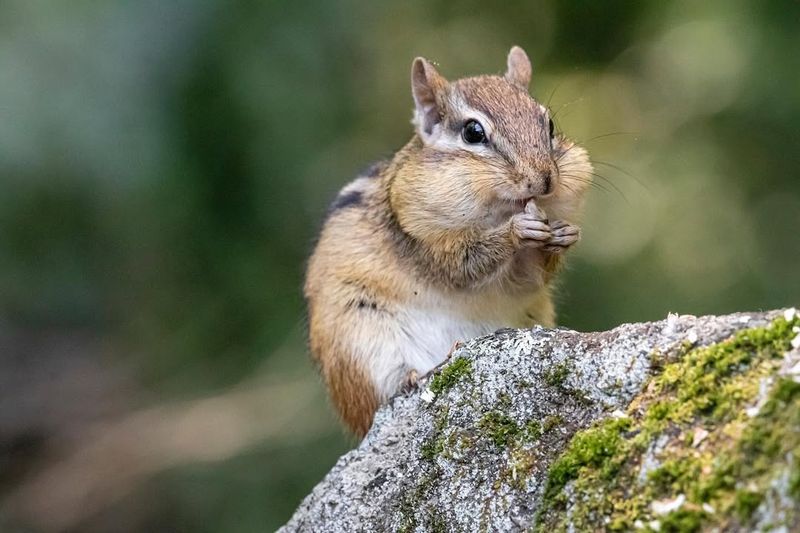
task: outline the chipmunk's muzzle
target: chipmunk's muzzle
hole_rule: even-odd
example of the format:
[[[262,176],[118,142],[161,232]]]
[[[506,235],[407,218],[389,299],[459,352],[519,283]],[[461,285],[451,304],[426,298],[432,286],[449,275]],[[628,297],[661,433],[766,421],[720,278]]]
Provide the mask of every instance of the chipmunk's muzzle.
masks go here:
[[[522,182],[526,189],[526,193],[534,197],[544,197],[553,193],[555,189],[558,177],[558,170],[554,167],[549,166],[540,170],[538,169],[527,172]]]

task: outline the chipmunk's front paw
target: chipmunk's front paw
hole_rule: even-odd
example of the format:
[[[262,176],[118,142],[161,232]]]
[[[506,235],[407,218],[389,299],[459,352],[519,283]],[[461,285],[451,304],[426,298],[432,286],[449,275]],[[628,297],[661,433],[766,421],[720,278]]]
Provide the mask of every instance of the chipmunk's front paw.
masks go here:
[[[513,236],[520,245],[528,247],[539,248],[548,244],[552,239],[553,235],[545,213],[531,202],[526,207],[524,212],[514,215],[511,220],[512,232]]]
[[[546,244],[543,249],[548,252],[555,253],[561,253],[565,251],[574,244],[580,240],[580,228],[567,222],[559,219],[551,224],[551,239]]]
[[[408,371],[400,386],[400,391],[405,394],[412,392],[418,386],[419,378],[418,372],[414,368]]]

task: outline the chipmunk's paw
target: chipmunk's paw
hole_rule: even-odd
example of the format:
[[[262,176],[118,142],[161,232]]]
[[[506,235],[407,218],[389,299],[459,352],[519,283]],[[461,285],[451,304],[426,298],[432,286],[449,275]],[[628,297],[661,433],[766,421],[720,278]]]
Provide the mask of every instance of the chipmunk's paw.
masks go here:
[[[400,391],[404,394],[410,393],[417,388],[419,381],[419,376],[415,368],[408,371],[400,386]]]
[[[551,224],[551,238],[542,249],[545,251],[555,253],[561,253],[565,251],[571,246],[580,240],[580,228],[567,222],[559,219]]]
[[[445,362],[450,360],[451,359],[454,352],[462,346],[463,346],[463,342],[459,341],[455,341],[449,351],[445,359]]]
[[[548,244],[552,239],[552,231],[547,219],[545,213],[531,202],[526,205],[525,211],[514,215],[511,220],[512,234],[520,245],[528,247],[539,248]]]

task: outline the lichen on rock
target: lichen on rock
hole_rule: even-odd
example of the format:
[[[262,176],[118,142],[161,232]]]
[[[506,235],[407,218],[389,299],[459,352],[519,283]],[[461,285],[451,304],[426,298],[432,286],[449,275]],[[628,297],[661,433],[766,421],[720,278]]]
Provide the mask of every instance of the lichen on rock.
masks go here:
[[[672,316],[661,322],[625,325],[608,332],[584,334],[562,329],[505,330],[466,343],[415,392],[397,397],[378,412],[373,428],[358,448],[345,455],[300,506],[283,531],[398,531],[651,530],[670,531],[799,528],[800,521],[800,350],[791,344],[800,329],[796,314],[788,311],[719,317]]]

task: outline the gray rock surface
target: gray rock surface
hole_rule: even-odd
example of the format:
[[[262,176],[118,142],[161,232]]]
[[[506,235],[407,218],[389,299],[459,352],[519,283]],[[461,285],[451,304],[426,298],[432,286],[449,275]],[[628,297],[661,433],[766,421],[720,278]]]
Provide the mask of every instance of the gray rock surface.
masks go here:
[[[359,531],[521,531],[536,525],[537,511],[545,491],[549,468],[577,432],[600,420],[621,416],[666,358],[681,358],[687,347],[718,343],[741,329],[763,327],[784,312],[774,312],[702,317],[672,315],[659,322],[622,325],[608,332],[582,333],[564,329],[505,330],[467,342],[454,352],[449,360],[413,392],[395,398],[378,412],[372,429],[358,447],[343,456],[300,506],[281,532],[304,531],[348,532]]]

